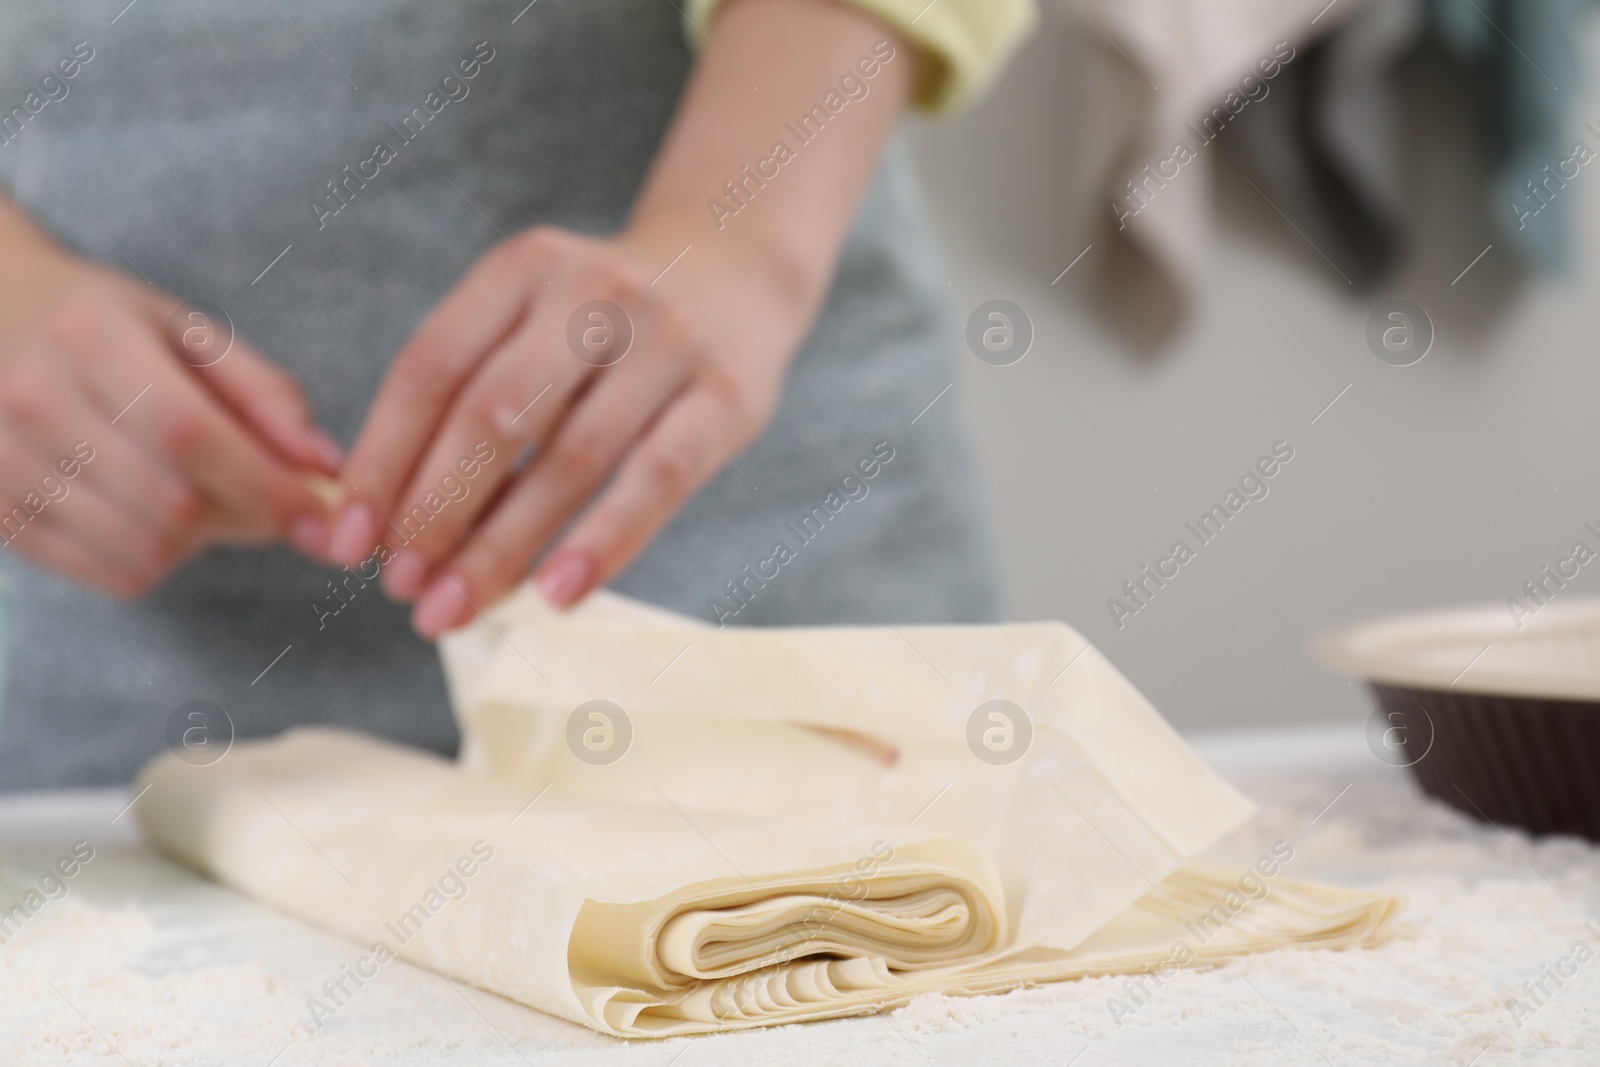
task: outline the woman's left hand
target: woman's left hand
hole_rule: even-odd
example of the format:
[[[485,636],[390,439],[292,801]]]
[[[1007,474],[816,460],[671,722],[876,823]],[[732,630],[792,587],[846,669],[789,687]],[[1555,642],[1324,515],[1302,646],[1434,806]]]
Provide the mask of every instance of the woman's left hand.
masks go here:
[[[812,316],[816,288],[778,268],[779,259],[724,233],[696,244],[629,234],[602,240],[552,228],[535,228],[501,243],[488,252],[422,325],[388,371],[345,473],[356,486],[334,525],[330,553],[339,563],[359,564],[378,546],[384,589],[392,598],[417,601],[412,625],[429,639],[462,623],[520,581],[532,560],[576,517],[536,577],[543,596],[567,605],[624,569],[685,501],[762,430],[775,405],[783,375]],[[531,445],[532,462],[517,466]]]

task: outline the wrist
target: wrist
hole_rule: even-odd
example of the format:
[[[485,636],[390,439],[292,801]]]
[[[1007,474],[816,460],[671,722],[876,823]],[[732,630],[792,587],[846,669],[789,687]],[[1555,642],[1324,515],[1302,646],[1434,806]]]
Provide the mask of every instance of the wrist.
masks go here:
[[[22,211],[0,196],[0,274],[10,279],[37,273],[62,271],[73,257]]]
[[[718,231],[694,209],[638,213],[619,237],[651,265],[652,278],[688,248],[683,260],[673,267],[674,272],[687,265],[684,275],[710,276],[718,291],[726,292],[728,287],[758,286],[798,312],[808,314],[819,305],[831,280],[834,255],[815,234],[790,225],[755,225]],[[708,271],[704,268],[707,260],[721,265]],[[689,266],[690,257],[700,261]],[[668,272],[662,283],[674,276]]]

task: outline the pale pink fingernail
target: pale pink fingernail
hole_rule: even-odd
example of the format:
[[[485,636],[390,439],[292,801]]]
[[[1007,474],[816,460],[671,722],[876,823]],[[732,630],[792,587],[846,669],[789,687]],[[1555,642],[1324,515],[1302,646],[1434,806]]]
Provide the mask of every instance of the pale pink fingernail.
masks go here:
[[[541,569],[536,581],[538,590],[545,599],[558,606],[565,607],[576,601],[588,591],[594,577],[595,568],[587,556],[576,551],[563,550],[557,552]]]
[[[335,523],[330,540],[329,553],[336,561],[349,565],[359,564],[374,546],[375,531],[370,508],[362,502],[356,502],[345,507]]]
[[[463,592],[464,586],[462,580],[455,576],[446,576],[433,584],[423,596],[414,609],[412,620],[414,629],[425,638],[432,639],[466,621],[471,613],[471,606]]]
[[[305,555],[319,559],[323,558],[327,550],[328,534],[326,522],[319,516],[305,515],[294,519],[288,529],[288,537],[291,544]]]
[[[382,584],[385,594],[395,600],[411,600],[420,593],[429,568],[428,561],[417,552],[408,549],[400,551],[384,570]]]

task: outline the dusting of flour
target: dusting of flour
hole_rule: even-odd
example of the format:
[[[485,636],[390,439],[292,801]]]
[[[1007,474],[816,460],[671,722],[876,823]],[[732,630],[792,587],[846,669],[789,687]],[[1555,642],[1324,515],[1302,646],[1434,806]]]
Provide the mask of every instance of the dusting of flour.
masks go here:
[[[16,1064],[102,1063],[122,1055],[141,1065],[235,1063],[241,1047],[283,1049],[305,1030],[274,975],[258,964],[190,969],[153,974],[139,968],[159,939],[149,915],[134,907],[99,908],[70,897],[46,905],[21,933],[0,948],[0,1003],[4,1003],[4,1035]]]
[[[1084,1049],[1083,1067],[1107,1063],[1356,1064],[1378,1067],[1422,1062],[1482,1067],[1536,1060],[1543,1065],[1600,1063],[1600,956],[1581,964],[1576,956],[1600,952],[1600,935],[1588,926],[1600,915],[1600,849],[1574,839],[1531,840],[1502,834],[1419,797],[1405,777],[1361,779],[1313,824],[1311,820],[1345,784],[1333,778],[1243,782],[1263,812],[1215,851],[1213,857],[1244,866],[1276,840],[1289,841],[1297,851],[1285,874],[1399,893],[1411,902],[1392,940],[1379,948],[1334,952],[1283,949],[1212,970],[1180,972],[1118,1025],[1107,1006],[1113,999],[1132,1004],[1123,979],[1092,979],[970,1000],[927,995],[895,1015],[901,1032],[913,1039],[955,1032],[985,1032],[1044,1061],[1054,1040],[1067,1059]],[[1544,978],[1545,992],[1523,988]],[[1581,941],[1590,951],[1573,954]]]
[[[1211,858],[1245,867],[1279,840],[1295,848],[1284,875],[1401,893],[1411,901],[1393,939],[1379,948],[1338,952],[1282,950],[1207,971],[1180,972],[1118,1022],[1107,1007],[1114,998],[1131,1004],[1123,979],[1094,979],[977,998],[922,997],[897,1011],[878,1016],[655,1044],[627,1045],[396,962],[323,1028],[312,1027],[304,1003],[356,948],[191,878],[134,847],[106,848],[66,899],[45,905],[23,934],[0,947],[0,1034],[18,1064],[319,1064],[537,1063],[558,1055],[586,1064],[846,1063],[936,1065],[994,1061],[1051,1064],[1400,1065],[1592,1064],[1600,1061],[1600,956],[1577,963],[1574,946],[1600,940],[1600,849],[1570,838],[1533,840],[1476,823],[1420,797],[1404,775],[1385,772],[1358,777],[1245,778],[1240,784],[1263,808],[1259,816],[1213,851]],[[32,854],[6,848],[0,869],[17,881],[50,860],[43,847]]]

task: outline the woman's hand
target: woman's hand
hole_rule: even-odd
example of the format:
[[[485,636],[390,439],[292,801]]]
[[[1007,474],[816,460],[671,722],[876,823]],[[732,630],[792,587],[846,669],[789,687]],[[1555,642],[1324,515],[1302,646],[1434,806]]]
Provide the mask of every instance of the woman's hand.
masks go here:
[[[324,505],[303,483],[297,468],[330,471],[335,444],[315,429],[295,382],[223,332],[225,328],[145,284],[63,253],[4,202],[0,205],[0,544],[60,573],[114,595],[131,596],[148,589],[183,559],[211,541],[264,541],[292,532],[301,549],[317,554],[325,549]]]
[[[670,519],[677,509],[760,431],[773,409],[782,377],[811,315],[813,294],[776,267],[773,257],[733,239],[696,244],[674,262],[686,243],[634,235],[599,240],[556,229],[534,229],[494,248],[424,323],[386,378],[347,471],[361,492],[344,510],[333,535],[333,554],[342,562],[359,562],[382,535],[393,554],[384,567],[384,589],[399,600],[418,598],[415,626],[430,638],[471,618],[474,604],[489,603],[520,580],[537,554],[582,511],[540,571],[539,587],[551,600],[565,605],[621,570]],[[517,457],[531,444],[537,451],[525,470],[516,468]]]
[[[603,240],[545,227],[528,231],[493,248],[424,323],[390,369],[346,470],[354,486],[332,530],[330,555],[354,566],[377,547],[386,593],[417,601],[412,625],[430,639],[464,622],[519,581],[532,560],[561,534],[537,573],[538,588],[554,603],[567,605],[623,570],[687,499],[760,432],[774,409],[782,380],[826,292],[840,247],[912,81],[916,57],[883,26],[854,8],[822,0],[739,0],[724,6],[624,232]],[[795,120],[823,132],[801,140],[791,129]]]

